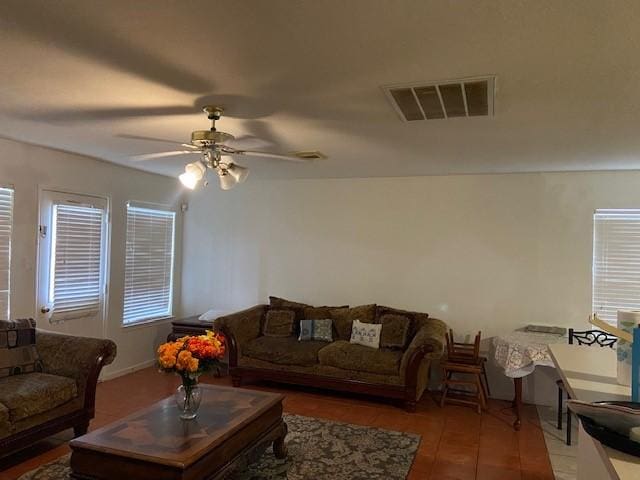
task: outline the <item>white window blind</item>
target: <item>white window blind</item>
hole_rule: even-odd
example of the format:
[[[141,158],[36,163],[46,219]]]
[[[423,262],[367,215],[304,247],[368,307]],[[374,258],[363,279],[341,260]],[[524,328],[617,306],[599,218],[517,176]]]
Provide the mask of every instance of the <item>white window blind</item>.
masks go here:
[[[129,204],[127,210],[125,285],[123,323],[130,324],[170,316],[172,312],[172,295],[174,248],[175,212]]]
[[[602,319],[614,325],[617,321],[617,311],[621,309],[640,309],[640,209],[609,209],[595,211],[594,218],[593,274],[593,292],[592,296],[593,310]]]
[[[102,265],[104,210],[97,208],[64,204],[58,204],[53,207],[52,237],[49,294],[52,310],[52,319],[61,319],[80,318],[98,313],[102,303]]]
[[[11,254],[11,244],[13,217],[13,207],[14,193],[13,189],[7,188],[0,188],[0,319],[9,319],[10,311],[10,276]]]

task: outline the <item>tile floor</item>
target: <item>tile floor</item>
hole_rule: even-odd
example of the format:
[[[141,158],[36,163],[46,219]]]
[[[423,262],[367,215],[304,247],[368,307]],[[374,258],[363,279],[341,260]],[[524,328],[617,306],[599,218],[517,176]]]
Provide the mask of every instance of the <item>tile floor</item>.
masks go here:
[[[553,407],[539,406],[537,408],[540,422],[555,478],[557,480],[576,480],[577,470],[578,431],[577,420],[574,418],[572,422],[572,445],[568,446],[565,442],[566,436],[566,413],[562,431],[556,428],[556,409]]]
[[[508,402],[491,401],[488,410],[480,417],[471,408],[448,405],[444,408],[439,408],[429,394],[420,402],[416,414],[409,414],[397,407],[379,400],[297,388],[285,388],[273,386],[250,386],[254,388],[283,392],[286,396],[284,407],[290,413],[421,434],[422,440],[408,479],[413,480],[553,480],[554,476],[538,414],[534,406],[524,406],[522,429],[516,433],[511,427],[512,417]],[[177,377],[160,374],[152,367],[99,384],[97,393],[96,416],[90,428],[98,428],[173,393],[177,385]],[[0,480],[15,479],[26,472],[67,453],[71,432],[64,432],[0,461]],[[208,378],[206,382],[227,385],[231,384],[228,378]]]

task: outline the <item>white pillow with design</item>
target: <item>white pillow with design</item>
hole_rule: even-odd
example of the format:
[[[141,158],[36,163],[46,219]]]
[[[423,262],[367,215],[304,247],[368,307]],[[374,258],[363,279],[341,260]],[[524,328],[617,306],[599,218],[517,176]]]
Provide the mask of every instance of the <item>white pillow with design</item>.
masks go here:
[[[379,348],[382,326],[382,324],[363,323],[358,320],[353,320],[350,343],[354,344],[358,344],[378,349]]]

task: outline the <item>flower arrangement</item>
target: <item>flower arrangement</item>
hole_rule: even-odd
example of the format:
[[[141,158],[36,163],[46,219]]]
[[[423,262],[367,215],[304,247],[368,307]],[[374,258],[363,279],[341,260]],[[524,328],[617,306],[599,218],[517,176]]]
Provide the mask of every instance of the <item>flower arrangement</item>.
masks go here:
[[[177,395],[178,406],[184,411],[181,417],[186,419],[194,418],[200,401],[200,394],[197,386],[198,378],[204,372],[220,366],[220,361],[225,353],[225,339],[223,335],[208,330],[205,335],[183,337],[173,342],[168,342],[159,346],[157,351],[158,357],[158,364],[161,371],[178,374],[182,380],[182,385],[179,389]]]

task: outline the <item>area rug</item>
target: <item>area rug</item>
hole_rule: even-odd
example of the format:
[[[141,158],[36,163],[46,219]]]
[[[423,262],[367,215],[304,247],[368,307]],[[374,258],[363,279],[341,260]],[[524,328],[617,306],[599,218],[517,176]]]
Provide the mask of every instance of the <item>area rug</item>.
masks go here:
[[[372,480],[377,479],[404,480],[410,469],[420,442],[419,435],[341,423],[295,415],[284,415],[289,431],[287,436],[288,458],[284,460],[275,459],[271,447],[253,464],[246,469],[231,476],[228,480],[302,480],[306,479],[323,480]],[[70,480],[69,454],[58,459],[20,477],[19,480]]]

